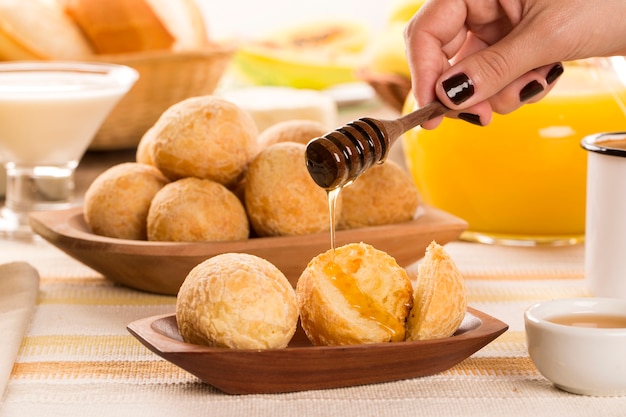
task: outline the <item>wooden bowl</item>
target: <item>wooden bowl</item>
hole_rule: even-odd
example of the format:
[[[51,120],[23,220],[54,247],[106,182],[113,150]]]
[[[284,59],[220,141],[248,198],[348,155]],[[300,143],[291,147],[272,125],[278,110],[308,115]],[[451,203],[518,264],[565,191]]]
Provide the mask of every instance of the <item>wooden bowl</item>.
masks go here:
[[[130,66],[139,72],[139,79],[131,89],[114,108],[97,133],[90,145],[90,150],[113,150],[134,148],[144,134],[157,120],[166,109],[184,99],[213,93],[227,68],[236,49],[232,44],[212,44],[201,50],[173,52],[167,51],[158,51],[109,55],[95,55],[89,59]]]
[[[162,294],[175,295],[190,270],[199,263],[218,254],[230,252],[240,252],[253,254],[268,260],[280,269],[294,286],[301,273],[312,258],[330,248],[330,233],[320,233],[311,235],[257,238],[239,241],[181,243],[125,240],[106,237],[93,234],[85,222],[81,207],[67,210],[36,212],[31,213],[30,222],[35,232],[66,253],[114,281],[136,289]],[[422,206],[413,221],[398,224],[340,231],[336,232],[336,245],[340,246],[348,243],[365,242],[393,256],[400,266],[406,267],[423,257],[426,248],[433,239],[441,244],[457,239],[467,227],[467,223],[447,213],[427,206]]]
[[[379,97],[384,102],[397,111],[402,111],[405,102],[408,95],[411,91],[411,80],[404,76],[397,74],[385,73],[378,73],[365,69],[361,69],[358,73],[359,78],[370,85]]]
[[[464,320],[457,332],[449,338],[431,340],[337,346],[312,346],[300,326],[287,348],[264,350],[243,350],[209,347],[184,343],[179,333],[175,315],[161,315],[134,321],[127,326],[129,332],[149,349],[158,355],[196,376],[205,382],[229,394],[248,394],[288,392],[342,387],[393,381],[430,375],[449,369],[492,341],[508,329],[508,325],[482,312],[469,308]]]

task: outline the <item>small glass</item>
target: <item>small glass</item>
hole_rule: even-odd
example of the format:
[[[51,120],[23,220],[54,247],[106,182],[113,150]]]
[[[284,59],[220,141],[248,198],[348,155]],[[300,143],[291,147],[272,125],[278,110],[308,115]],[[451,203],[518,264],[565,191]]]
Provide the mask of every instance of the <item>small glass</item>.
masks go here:
[[[73,204],[74,176],[75,169],[97,131],[115,105],[129,90],[138,78],[138,73],[134,69],[120,65],[97,63],[44,61],[0,63],[0,158],[6,170],[6,189],[5,204],[0,213],[0,236],[21,238],[33,236],[28,221],[28,215],[30,211],[68,208]]]

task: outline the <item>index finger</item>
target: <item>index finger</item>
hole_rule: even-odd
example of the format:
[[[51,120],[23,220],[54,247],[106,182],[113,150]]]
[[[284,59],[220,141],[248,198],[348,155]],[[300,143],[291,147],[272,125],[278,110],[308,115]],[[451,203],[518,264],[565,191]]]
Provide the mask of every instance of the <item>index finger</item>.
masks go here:
[[[450,67],[449,60],[461,50],[466,40],[469,28],[479,33],[483,33],[493,41],[499,34],[490,29],[490,23],[496,23],[497,28],[504,14],[498,0],[428,0],[410,21],[405,30],[406,53],[411,71],[413,92],[419,104],[423,105],[435,99],[435,83],[442,73]]]

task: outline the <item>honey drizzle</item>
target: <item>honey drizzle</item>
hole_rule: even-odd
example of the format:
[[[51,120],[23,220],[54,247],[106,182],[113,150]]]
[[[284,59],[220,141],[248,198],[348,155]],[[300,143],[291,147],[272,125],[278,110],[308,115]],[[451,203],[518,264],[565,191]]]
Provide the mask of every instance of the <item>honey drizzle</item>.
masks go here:
[[[404,339],[405,333],[404,324],[399,321],[377,302],[361,290],[355,277],[344,272],[339,265],[332,261],[326,264],[324,270],[325,274],[330,277],[332,283],[338,289],[350,306],[356,309],[362,317],[373,321],[381,328],[387,331],[390,335],[390,341],[400,341]],[[339,195],[342,188],[350,183],[331,189],[326,189],[327,193],[329,213],[331,249],[334,257],[336,245],[335,238],[336,208]]]
[[[328,204],[329,210],[330,232],[331,248],[334,254],[335,246],[335,235],[336,227],[335,229],[336,219],[336,206],[338,197],[342,187],[338,187],[331,190],[327,190]]]
[[[349,304],[358,311],[361,317],[375,321],[378,326],[388,332],[391,336],[390,341],[400,341],[404,339],[404,325],[377,302],[361,290],[355,277],[344,272],[340,266],[331,260],[325,265],[324,270],[325,274],[330,277],[332,283],[340,292]]]

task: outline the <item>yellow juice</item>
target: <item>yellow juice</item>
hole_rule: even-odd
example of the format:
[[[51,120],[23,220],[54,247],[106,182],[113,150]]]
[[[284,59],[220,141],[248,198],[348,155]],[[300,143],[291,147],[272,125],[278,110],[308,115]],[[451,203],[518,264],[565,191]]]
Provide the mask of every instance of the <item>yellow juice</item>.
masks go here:
[[[475,126],[459,120],[446,119],[439,128],[429,131],[417,128],[404,135],[403,144],[407,164],[425,202],[465,219],[469,224],[469,236],[491,236],[496,240],[512,240],[536,242],[565,241],[572,242],[584,236],[585,218],[586,153],[579,144],[585,135],[601,132],[626,130],[626,120],[623,105],[626,94],[626,87],[617,81],[615,72],[578,63],[566,65],[565,72],[549,95],[538,103],[528,104],[508,115],[495,115],[491,124],[485,127]],[[410,98],[404,109],[408,112],[416,106]]]

